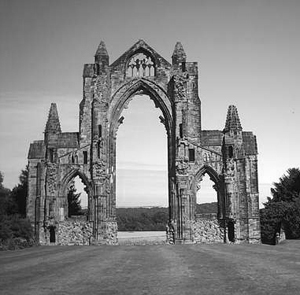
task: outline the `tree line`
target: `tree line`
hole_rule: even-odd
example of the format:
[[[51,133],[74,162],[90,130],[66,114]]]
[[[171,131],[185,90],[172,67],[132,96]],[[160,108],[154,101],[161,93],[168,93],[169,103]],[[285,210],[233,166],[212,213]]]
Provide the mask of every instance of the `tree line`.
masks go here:
[[[28,187],[28,169],[26,166],[26,169],[21,171],[19,178],[19,184],[15,186],[12,190],[5,188],[3,184],[3,175],[0,171],[0,250],[8,250],[23,248],[34,245],[35,243],[33,235],[33,230],[31,225],[28,219],[26,219],[26,203]]]
[[[264,204],[264,208],[260,210],[261,232],[262,243],[274,244],[276,235],[282,228],[284,231],[287,239],[300,239],[300,168],[292,168],[287,170],[287,173],[280,178],[279,182],[275,182],[271,190],[272,198],[268,196],[267,202]]]

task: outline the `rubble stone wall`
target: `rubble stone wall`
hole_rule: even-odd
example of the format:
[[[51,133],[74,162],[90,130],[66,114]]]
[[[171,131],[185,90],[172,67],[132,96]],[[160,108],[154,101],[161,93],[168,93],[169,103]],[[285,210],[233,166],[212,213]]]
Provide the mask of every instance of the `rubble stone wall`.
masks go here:
[[[198,243],[223,243],[224,241],[224,230],[220,225],[217,218],[213,217],[214,218],[198,218],[194,221],[192,222],[191,227],[193,234],[193,242]]]
[[[65,220],[67,221],[60,222],[58,226],[57,235],[57,244],[60,245],[89,245],[92,236],[93,230],[91,225],[89,222],[77,220]]]

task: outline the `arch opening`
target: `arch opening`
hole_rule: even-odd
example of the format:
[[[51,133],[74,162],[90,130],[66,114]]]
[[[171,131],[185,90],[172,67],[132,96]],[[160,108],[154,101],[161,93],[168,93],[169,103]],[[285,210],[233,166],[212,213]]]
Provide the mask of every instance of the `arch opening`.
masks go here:
[[[218,212],[218,196],[216,184],[209,175],[208,173],[204,173],[197,185],[196,198],[196,214],[207,214],[218,217],[217,216]]]
[[[121,115],[124,109],[128,108],[128,105],[135,95],[145,95],[149,96],[151,100],[153,100],[155,107],[159,107],[162,113],[163,123],[167,131],[169,137],[172,129],[173,122],[172,113],[172,103],[166,94],[158,85],[154,83],[149,80],[142,78],[138,78],[140,79],[135,79],[133,84],[130,82],[124,85],[115,94],[111,103],[112,106],[109,111],[110,128],[111,136],[113,137],[117,131],[119,126],[122,121],[122,117]]]
[[[159,117],[162,121],[162,113],[160,109],[154,107],[153,102],[149,99],[149,95],[136,94],[131,96],[132,100],[126,109],[119,115],[124,118],[124,122],[119,128],[116,137],[116,195],[117,217],[119,232],[126,231],[141,231],[164,230],[168,219],[168,202],[167,141],[166,130],[159,121]]]
[[[78,216],[86,217],[87,219],[88,213],[88,198],[87,187],[82,179],[79,174],[73,177],[69,182],[67,191],[68,215],[67,217],[70,218]]]

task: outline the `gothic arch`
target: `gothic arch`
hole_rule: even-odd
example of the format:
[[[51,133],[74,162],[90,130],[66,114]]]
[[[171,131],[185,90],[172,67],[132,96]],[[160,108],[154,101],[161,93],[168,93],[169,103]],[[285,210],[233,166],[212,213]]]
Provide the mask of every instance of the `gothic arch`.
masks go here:
[[[115,134],[119,125],[118,121],[123,111],[128,105],[131,99],[137,94],[144,94],[149,96],[152,101],[153,99],[155,106],[160,108],[163,114],[165,121],[165,125],[168,135],[170,135],[173,124],[172,107],[171,101],[163,89],[155,83],[145,78],[139,78],[131,80],[120,87],[115,93],[112,98],[108,112],[108,119],[110,123],[110,134]]]
[[[68,186],[71,180],[75,178],[78,175],[86,187],[86,190],[89,195],[92,191],[92,185],[89,181],[87,176],[84,173],[77,169],[71,169],[62,179],[60,189],[60,196],[66,196],[67,194]]]
[[[211,166],[207,165],[203,165],[197,172],[191,184],[191,191],[193,192],[194,196],[194,201],[196,204],[196,194],[198,190],[197,185],[201,182],[202,178],[205,174],[208,174],[212,182],[213,181],[215,185],[213,187],[216,191],[217,195],[218,207],[218,219],[222,219],[225,215],[225,204],[223,187],[223,183],[222,178]]]
[[[211,180],[215,183],[216,187],[216,189],[219,189],[220,187],[220,183],[221,179],[219,175],[211,166],[207,165],[203,165],[197,172],[195,175],[193,182],[191,184],[191,188],[194,192],[197,188],[197,184],[201,181],[202,177],[206,174],[208,174]]]

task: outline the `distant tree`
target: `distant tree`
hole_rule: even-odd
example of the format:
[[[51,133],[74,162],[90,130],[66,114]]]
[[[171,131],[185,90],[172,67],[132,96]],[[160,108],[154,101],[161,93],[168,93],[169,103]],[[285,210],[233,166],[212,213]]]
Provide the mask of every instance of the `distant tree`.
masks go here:
[[[300,170],[297,168],[292,168],[287,170],[287,174],[283,175],[271,190],[272,198],[268,197],[267,203],[264,203],[265,208],[260,210],[261,225],[262,241],[266,243],[274,243],[274,239],[277,231],[279,231],[280,227],[284,227],[287,238],[300,238]]]
[[[68,194],[68,217],[70,217],[73,215],[82,215],[82,209],[80,204],[81,202],[80,197],[80,193],[76,194],[76,189],[74,184],[73,183],[70,187]]]
[[[2,173],[0,171],[0,216],[9,215],[17,213],[17,206],[12,198],[10,197],[11,191],[3,186],[3,184],[4,178]]]
[[[273,196],[273,199],[268,199],[268,202],[278,202],[282,201],[287,202],[295,202],[300,196],[300,169],[298,168],[292,168],[287,170],[287,174],[282,176],[279,180],[279,182],[278,183],[274,183],[274,188],[270,189]]]
[[[21,171],[21,173],[19,177],[19,184],[13,188],[11,196],[15,203],[16,203],[17,207],[18,214],[20,214],[20,216],[24,218],[26,215],[26,202],[28,194],[28,164],[25,169]]]
[[[32,227],[29,220],[20,217],[18,205],[15,199],[15,195],[8,189],[3,186],[3,176],[0,171],[0,250],[8,250],[18,249],[31,246],[34,244],[33,233]],[[25,198],[25,205],[26,203],[26,196]]]

